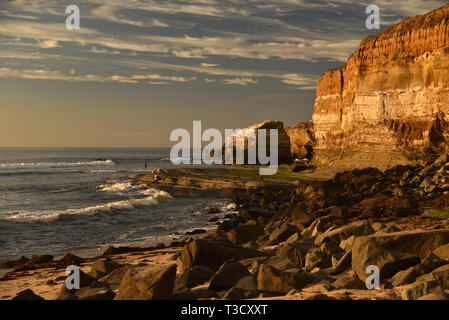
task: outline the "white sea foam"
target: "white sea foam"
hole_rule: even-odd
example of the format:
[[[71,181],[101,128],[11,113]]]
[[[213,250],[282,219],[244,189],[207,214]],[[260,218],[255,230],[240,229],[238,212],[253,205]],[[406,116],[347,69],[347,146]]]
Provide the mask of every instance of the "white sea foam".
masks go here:
[[[130,211],[139,207],[158,205],[160,200],[164,198],[172,198],[170,194],[164,191],[157,190],[153,189],[152,195],[141,199],[134,199],[118,201],[79,209],[70,209],[57,212],[53,211],[21,212],[16,213],[2,217],[5,220],[10,220],[28,222],[49,222],[57,219],[61,216],[78,215],[86,215],[91,216],[103,212],[115,212]]]
[[[26,163],[0,163],[0,170],[8,170],[29,169],[41,169],[64,168],[82,167],[111,166],[117,165],[111,160],[105,160],[103,161],[76,162],[48,162]]]

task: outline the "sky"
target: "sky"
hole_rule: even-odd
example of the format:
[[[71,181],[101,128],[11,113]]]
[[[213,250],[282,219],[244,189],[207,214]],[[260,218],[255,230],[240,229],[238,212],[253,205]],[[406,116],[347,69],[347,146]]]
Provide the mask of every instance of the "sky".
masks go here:
[[[327,70],[344,64],[363,38],[385,29],[406,17],[424,13],[445,5],[447,1],[431,0],[374,0],[366,2],[343,0],[326,1],[314,0],[9,0],[0,0],[0,147],[171,147],[170,133],[179,127],[192,131],[192,121],[201,120],[203,128],[232,129],[242,128],[268,120],[281,120],[287,126],[311,120],[318,78]],[[365,27],[366,7],[373,4],[379,7],[381,14],[381,30],[369,30]],[[66,8],[71,4],[80,8],[80,30],[66,29]]]

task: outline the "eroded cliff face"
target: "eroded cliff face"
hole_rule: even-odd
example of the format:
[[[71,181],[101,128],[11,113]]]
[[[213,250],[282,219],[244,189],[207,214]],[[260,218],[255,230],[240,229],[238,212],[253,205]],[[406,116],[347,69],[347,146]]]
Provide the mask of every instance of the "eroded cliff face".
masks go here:
[[[285,128],[285,131],[290,139],[290,151],[293,159],[303,159],[305,158],[309,160],[313,157],[313,149],[316,143],[314,135],[313,126],[313,122],[305,122],[303,123],[299,123],[294,126]]]
[[[358,50],[350,57],[346,66],[326,72],[319,81],[313,119],[316,142],[314,161],[320,166],[326,166],[346,168],[359,168],[371,166],[383,169],[400,164],[413,164],[424,162],[439,153],[448,152],[449,138],[449,4],[425,15],[406,19],[385,31],[363,40]]]

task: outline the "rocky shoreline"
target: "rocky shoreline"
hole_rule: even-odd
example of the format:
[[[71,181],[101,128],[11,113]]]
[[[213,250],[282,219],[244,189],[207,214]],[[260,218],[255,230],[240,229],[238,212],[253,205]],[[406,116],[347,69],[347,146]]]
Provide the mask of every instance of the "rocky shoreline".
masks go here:
[[[236,181],[232,190],[238,213],[219,224],[215,232],[171,243],[167,248],[163,244],[150,248],[110,248],[100,257],[86,260],[70,254],[55,262],[52,256],[42,256],[3,263],[0,267],[14,269],[0,279],[0,299],[127,300],[269,299],[284,300],[375,299],[398,300],[449,299],[449,159],[444,155],[427,167],[400,166],[384,171],[371,168],[340,173],[328,180],[264,181],[251,184],[249,178]],[[73,264],[82,267],[81,289],[72,291],[65,290],[65,267]],[[366,266],[375,265],[380,269],[380,288],[372,291],[366,288]],[[208,188],[209,184],[199,185],[192,189]],[[192,174],[190,181],[204,179]],[[139,177],[140,183],[144,183],[148,177]]]

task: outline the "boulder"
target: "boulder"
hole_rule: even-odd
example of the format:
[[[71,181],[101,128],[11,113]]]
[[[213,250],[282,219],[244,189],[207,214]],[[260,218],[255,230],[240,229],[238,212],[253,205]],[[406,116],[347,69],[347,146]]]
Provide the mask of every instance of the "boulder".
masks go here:
[[[191,301],[192,300],[207,299],[216,298],[218,294],[214,291],[204,287],[199,287],[197,288],[191,289],[187,289],[174,293],[173,298],[175,300],[182,300],[186,301],[187,300]]]
[[[96,286],[99,284],[96,280],[96,279],[85,273],[81,270],[80,271],[80,289],[87,287]],[[71,290],[67,289],[66,283],[65,280],[59,292],[58,300],[68,300],[77,299],[74,295],[78,290],[75,289]]]
[[[381,281],[391,277],[401,270],[404,270],[412,266],[417,265],[420,261],[416,255],[384,249],[373,242],[370,237],[361,237],[355,239],[352,251],[352,268],[356,275],[363,281],[365,281],[369,275],[366,272],[366,268],[372,265],[377,266],[380,270]]]
[[[245,299],[245,292],[241,289],[233,287],[226,292],[222,299],[225,300],[240,300]]]
[[[241,247],[225,241],[215,240],[196,240],[184,246],[181,258],[183,270],[188,270],[192,268],[196,265],[203,265],[215,271],[221,267],[225,261],[232,259],[241,260],[256,257],[261,257],[266,256],[266,254],[256,250]]]
[[[437,281],[428,281],[424,282],[417,282],[412,285],[403,291],[401,295],[403,300],[417,300],[422,297],[432,294],[445,295],[445,292]]]
[[[242,290],[246,292],[250,292],[258,290],[255,282],[252,276],[245,276],[237,282],[237,283],[234,287]]]
[[[103,283],[109,287],[113,290],[115,290],[119,288],[121,283],[129,268],[129,266],[124,266],[126,267],[121,267],[116,269],[110,273],[103,277],[98,280],[101,283]]]
[[[138,267],[133,267],[128,270],[122,281],[115,300],[170,300],[172,297],[173,288],[176,275],[176,264],[148,268]]]
[[[75,300],[113,300],[115,296],[115,294],[110,288],[104,287],[98,287],[94,288],[90,287],[84,287],[79,290],[74,294],[76,298]]]
[[[351,267],[352,261],[352,252],[348,252],[343,255],[343,256],[336,264],[333,268],[331,272],[332,275],[336,275],[340,274],[346,270]]]
[[[357,238],[354,242],[354,246],[356,242],[371,242],[373,245],[391,250],[413,254],[418,256],[422,259],[426,258],[427,255],[435,249],[445,244],[449,243],[449,230],[442,229],[440,230],[412,230],[392,233],[379,235],[374,235]]]
[[[277,244],[281,243],[285,241],[291,236],[296,233],[300,232],[300,230],[295,226],[285,223],[276,228],[271,234],[270,233],[269,240],[270,244]]]
[[[409,268],[420,263],[418,258],[425,259],[430,252],[446,243],[449,243],[449,230],[416,230],[399,232],[387,234],[359,237],[354,240],[352,251],[352,266],[355,272],[362,280],[366,280],[365,268],[370,265],[377,265],[381,270],[381,277],[385,279],[394,275],[398,272]]]
[[[346,275],[339,278],[334,282],[332,284],[333,287],[338,290],[339,289],[352,289],[361,290],[366,289],[366,286],[364,282],[357,278],[352,276],[351,276]]]
[[[300,267],[300,268],[305,266],[305,260],[308,250],[304,247],[298,244],[295,244],[287,243],[283,245],[282,245],[277,255],[282,258],[291,260],[295,265],[296,267]]]
[[[192,288],[202,284],[210,280],[214,276],[214,271],[204,266],[196,265],[191,269],[184,272],[175,280],[175,291],[179,291],[188,288]]]
[[[347,239],[352,236],[364,236],[369,235],[375,233],[370,224],[366,219],[361,221],[357,221],[336,229],[329,230],[320,235],[318,235],[315,241],[315,245],[320,246],[324,242],[332,242],[338,244],[342,241]]]
[[[441,259],[448,260],[449,260],[449,243],[446,244],[441,246],[437,248],[432,252]]]
[[[250,276],[249,271],[240,263],[236,261],[230,261],[223,264],[223,265],[212,278],[210,282],[209,289],[216,291],[220,291],[228,289],[234,286],[240,280],[245,277]]]
[[[307,274],[301,269],[291,269],[287,271],[282,271],[266,263],[259,269],[257,281],[258,285],[258,290],[263,291],[271,292],[275,293],[286,294],[294,289],[302,289],[306,285],[313,282],[313,277]]]
[[[13,300],[32,301],[33,300],[46,300],[40,296],[35,294],[31,289],[27,289],[18,293],[12,300]]]
[[[246,243],[257,240],[261,236],[264,234],[264,225],[258,224],[254,221],[251,221],[245,224],[239,224],[235,229],[231,231],[229,238],[230,241],[235,244],[239,244]]]
[[[111,261],[103,260],[98,260],[100,261],[96,261],[92,264],[91,269],[87,274],[97,279],[101,278],[105,276],[115,270],[121,267],[121,265],[115,262]]]
[[[318,248],[317,248],[310,250],[307,254],[305,258],[305,266],[306,270],[310,271],[318,267],[318,268],[322,269],[327,268],[331,266],[331,256],[328,255],[322,251]]]
[[[305,227],[309,226],[313,219],[310,215],[308,215],[302,207],[303,206],[298,205],[294,207],[291,213],[291,218],[294,223],[299,223]]]

